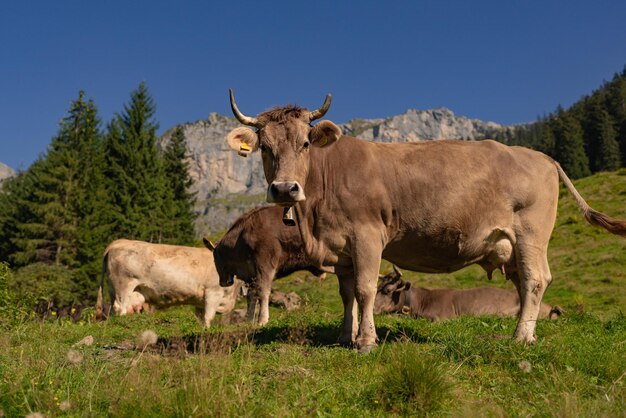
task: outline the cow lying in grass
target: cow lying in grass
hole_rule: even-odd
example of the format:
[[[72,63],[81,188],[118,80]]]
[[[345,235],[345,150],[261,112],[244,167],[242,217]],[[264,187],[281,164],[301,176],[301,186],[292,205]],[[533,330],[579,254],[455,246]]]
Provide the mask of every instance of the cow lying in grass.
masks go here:
[[[121,315],[140,311],[145,302],[157,308],[186,304],[196,306],[196,314],[205,327],[209,327],[216,312],[223,313],[230,312],[234,307],[242,282],[237,281],[235,286],[224,288],[220,286],[212,254],[203,248],[146,243],[141,241],[117,240],[109,245],[105,251],[103,261],[103,269],[96,310],[96,318],[104,317],[102,291],[105,274],[109,275],[109,290],[114,312]]]
[[[257,298],[260,305],[258,323],[263,326],[269,319],[269,303],[272,281],[300,270],[306,270],[319,277],[323,277],[326,272],[333,272],[333,268],[322,268],[311,264],[306,255],[298,228],[284,225],[282,221],[283,209],[277,206],[254,208],[237,219],[224,236],[215,246],[205,238],[204,243],[213,252],[216,267],[222,286],[228,286],[236,277],[250,284],[247,317],[250,322],[254,319]]]
[[[401,279],[402,273],[394,265],[394,271],[388,274],[382,278],[382,283],[378,289],[375,300],[374,310],[375,314],[398,312],[435,321],[445,320],[464,315],[476,316],[483,315],[519,316],[520,310],[520,303],[517,291],[495,288],[449,289],[430,289],[419,287],[412,287],[411,283]],[[551,307],[542,301],[540,307],[539,318],[557,319],[563,312],[559,306]]]

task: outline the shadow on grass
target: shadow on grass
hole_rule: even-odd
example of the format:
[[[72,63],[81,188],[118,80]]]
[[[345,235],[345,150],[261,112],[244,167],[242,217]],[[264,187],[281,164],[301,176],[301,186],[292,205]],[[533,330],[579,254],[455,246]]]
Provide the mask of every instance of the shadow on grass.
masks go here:
[[[340,331],[340,323],[322,323],[320,324],[282,324],[268,325],[264,327],[253,327],[249,325],[240,329],[194,333],[182,336],[160,337],[152,351],[167,355],[206,354],[213,353],[230,353],[242,345],[249,345],[262,346],[274,343],[283,343],[315,347],[340,347],[337,341]],[[417,330],[405,328],[389,327],[383,325],[377,328],[377,332],[380,342],[411,341],[418,343],[426,343],[429,339]]]

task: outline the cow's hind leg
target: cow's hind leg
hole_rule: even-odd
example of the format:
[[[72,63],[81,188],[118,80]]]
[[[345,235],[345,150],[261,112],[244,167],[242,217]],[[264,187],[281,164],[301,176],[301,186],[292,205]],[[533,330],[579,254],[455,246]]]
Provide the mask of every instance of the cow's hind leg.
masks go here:
[[[135,279],[128,279],[124,281],[125,285],[119,287],[115,292],[113,304],[113,308],[115,313],[121,316],[121,315],[132,314],[134,311],[135,289],[139,283],[139,281]]]
[[[518,268],[517,276],[520,285],[516,285],[520,298],[521,309],[519,321],[514,335],[516,340],[526,343],[531,343],[536,341],[535,329],[541,306],[542,299],[545,291],[551,282],[552,278],[547,258],[547,245],[536,245],[517,241],[516,250],[516,256]]]
[[[531,343],[536,341],[535,329],[542,299],[545,291],[551,282],[552,278],[547,257],[547,249],[556,218],[559,190],[558,179],[553,166],[548,164],[544,167],[537,166],[534,171],[532,180],[534,184],[532,199],[528,199],[529,204],[515,212],[513,226],[516,239],[514,252],[519,282],[517,286],[520,299],[521,309],[519,321],[514,335],[516,340],[526,343]]]

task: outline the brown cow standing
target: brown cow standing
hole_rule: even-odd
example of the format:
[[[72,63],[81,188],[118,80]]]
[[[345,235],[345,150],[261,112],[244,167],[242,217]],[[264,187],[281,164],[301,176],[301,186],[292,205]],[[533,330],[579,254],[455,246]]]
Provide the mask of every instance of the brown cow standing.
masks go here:
[[[293,210],[307,254],[314,265],[335,265],[344,307],[344,321],[339,342],[346,344],[354,343],[363,353],[372,349],[377,341],[373,312],[380,261],[384,258],[404,269],[430,273],[455,271],[472,264],[480,264],[489,272],[496,268],[502,269],[515,285],[521,298],[521,315],[514,334],[517,340],[530,343],[536,341],[535,328],[542,297],[552,278],[547,258],[547,248],[556,218],[560,179],[574,196],[586,220],[615,234],[626,236],[626,222],[614,219],[592,209],[578,193],[558,163],[542,153],[522,147],[512,147],[493,141],[465,141],[443,140],[408,143],[376,143],[343,136],[339,127],[327,119],[311,126],[313,121],[323,116],[330,106],[330,94],[321,108],[312,112],[295,106],[277,108],[252,117],[242,114],[237,107],[231,89],[231,108],[240,122],[256,129],[239,127],[229,133],[227,141],[233,150],[244,155],[261,149],[265,176],[268,183],[267,201]],[[355,297],[361,312],[361,320],[358,324]]]
[[[520,312],[520,305],[519,296],[516,291],[491,287],[466,289],[429,289],[421,287],[413,287],[410,282],[401,279],[402,274],[394,265],[394,271],[384,276],[375,298],[374,313],[402,313],[435,321],[445,320],[466,315],[474,316],[485,315],[518,316]],[[552,307],[541,301],[538,319],[556,319],[564,312],[559,306]]]
[[[260,305],[258,323],[263,326],[269,319],[269,303],[272,281],[300,270],[306,270],[319,277],[328,272],[332,272],[332,268],[318,268],[311,265],[304,251],[300,234],[297,228],[284,225],[281,219],[283,210],[278,206],[256,208],[238,218],[214,248],[213,253],[216,268],[220,278],[220,285],[227,286],[236,277],[253,285],[249,288],[247,319],[252,322],[255,313],[257,297]],[[205,245],[211,250],[214,246],[205,239]]]

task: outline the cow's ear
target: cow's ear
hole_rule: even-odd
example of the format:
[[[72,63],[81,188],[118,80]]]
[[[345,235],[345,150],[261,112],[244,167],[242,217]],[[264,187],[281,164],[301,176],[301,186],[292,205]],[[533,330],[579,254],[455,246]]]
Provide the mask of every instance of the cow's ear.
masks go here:
[[[204,237],[203,238],[203,243],[207,249],[208,248],[212,253],[215,249],[215,246],[208,238]]]
[[[410,289],[411,287],[411,282],[405,282],[402,288],[402,289],[406,291]]]
[[[231,149],[237,152],[240,156],[246,157],[249,153],[257,151],[259,146],[259,141],[257,133],[251,129],[244,127],[239,127],[232,130],[227,136],[227,142]]]
[[[313,145],[319,147],[323,147],[331,145],[335,142],[340,138],[342,133],[340,128],[332,122],[328,120],[323,120],[313,126],[310,132],[310,140]]]

